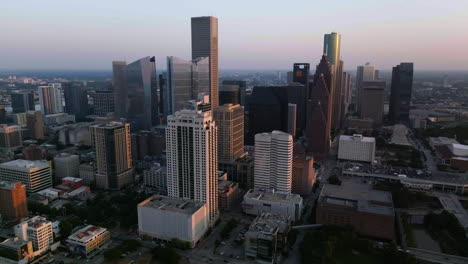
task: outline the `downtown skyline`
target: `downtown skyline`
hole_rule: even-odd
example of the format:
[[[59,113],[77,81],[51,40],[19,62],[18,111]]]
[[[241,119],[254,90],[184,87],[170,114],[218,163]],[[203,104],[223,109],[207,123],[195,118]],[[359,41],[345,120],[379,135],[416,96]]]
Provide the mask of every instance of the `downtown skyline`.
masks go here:
[[[468,2],[457,1],[448,6],[435,1],[413,1],[403,6],[404,1],[381,1],[377,3],[362,1],[352,4],[340,3],[303,2],[303,8],[289,7],[274,1],[257,3],[238,2],[234,6],[202,0],[198,5],[188,2],[181,7],[171,3],[142,2],[138,7],[118,2],[112,5],[107,1],[92,4],[95,8],[88,10],[86,2],[65,4],[49,0],[47,4],[29,3],[30,8],[25,9],[12,2],[4,5],[5,15],[0,20],[0,29],[7,37],[0,47],[0,70],[106,70],[111,68],[111,61],[116,60],[132,61],[145,56],[155,56],[158,69],[165,69],[165,56],[176,56],[186,59],[190,59],[190,16],[213,15],[219,18],[219,61],[221,70],[235,69],[264,70],[287,70],[295,61],[317,63],[322,52],[323,35],[333,31],[342,35],[341,56],[345,61],[344,70],[352,70],[368,61],[383,70],[390,70],[392,66],[403,61],[413,61],[417,66],[416,70],[465,70],[468,51],[452,44],[468,42],[468,34],[462,29],[468,22],[463,10],[467,10]],[[355,16],[363,12],[367,16]]]

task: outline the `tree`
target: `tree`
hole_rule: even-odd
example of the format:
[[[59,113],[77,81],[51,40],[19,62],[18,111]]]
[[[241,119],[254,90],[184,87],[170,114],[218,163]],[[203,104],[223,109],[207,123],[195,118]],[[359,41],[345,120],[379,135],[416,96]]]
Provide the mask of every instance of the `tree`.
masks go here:
[[[104,259],[107,261],[114,261],[120,258],[120,256],[122,253],[120,248],[118,247],[114,247],[116,248],[109,249],[104,252]]]
[[[328,178],[328,183],[330,184],[337,185],[341,185],[341,180],[339,180],[339,179],[336,175],[332,175],[332,176]]]
[[[158,247],[153,249],[153,257],[161,262],[165,264],[178,264],[181,258],[181,257],[174,249],[170,248],[160,248]]]
[[[59,227],[60,231],[59,232],[62,239],[66,239],[71,233],[73,229],[73,225],[68,219],[64,219],[59,223]]]

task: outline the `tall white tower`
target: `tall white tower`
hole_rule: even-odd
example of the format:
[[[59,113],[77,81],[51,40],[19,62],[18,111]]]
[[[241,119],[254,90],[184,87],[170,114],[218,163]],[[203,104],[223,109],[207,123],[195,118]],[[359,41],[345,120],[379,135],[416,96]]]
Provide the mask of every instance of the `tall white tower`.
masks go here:
[[[211,114],[211,111],[205,112],[190,110],[181,110],[172,115],[168,116],[167,121],[166,137],[167,169],[167,180],[168,196],[182,198],[206,203],[209,211],[209,223],[213,225],[219,216],[218,203],[218,183],[217,168],[218,164],[217,149],[217,128]]]
[[[293,139],[291,135],[280,131],[274,131],[270,133],[260,133],[255,135],[255,149],[254,180],[254,189],[275,189],[275,191],[290,193],[292,184],[292,170],[293,148]]]
[[[48,86],[39,86],[38,89],[41,108],[42,114],[47,115],[54,114],[63,112],[63,106],[62,89],[60,84],[53,84]]]

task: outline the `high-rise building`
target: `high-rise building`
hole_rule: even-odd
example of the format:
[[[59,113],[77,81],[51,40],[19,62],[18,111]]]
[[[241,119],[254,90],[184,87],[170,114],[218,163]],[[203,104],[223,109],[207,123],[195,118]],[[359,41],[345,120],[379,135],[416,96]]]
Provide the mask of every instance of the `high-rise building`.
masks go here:
[[[409,111],[411,103],[411,98],[413,78],[413,63],[402,63],[394,67],[392,72],[391,93],[390,98],[389,119],[394,122],[404,121],[405,122],[409,120]]]
[[[332,91],[331,87],[332,83],[332,68],[328,62],[327,56],[323,54],[321,61],[317,66],[311,90],[310,96],[307,102],[307,107],[306,138],[308,142],[307,153],[312,154],[316,160],[321,160],[327,157],[330,147],[331,118],[332,114],[332,106],[331,101]]]
[[[220,88],[219,95],[219,105],[228,104],[240,104],[241,106],[245,106],[246,89],[247,85],[246,86],[246,81],[228,80],[224,80]]]
[[[226,104],[221,106],[220,106],[214,110],[214,119],[218,128],[218,162],[232,162],[236,159],[244,155],[244,111],[241,105]]]
[[[341,128],[342,102],[344,98],[343,94],[344,92],[343,79],[343,70],[344,64],[342,60],[339,60],[336,71],[336,76],[334,79],[334,84],[332,110],[332,129],[337,129]]]
[[[36,256],[40,255],[50,249],[53,242],[53,238],[52,223],[45,218],[41,216],[36,216],[23,222],[22,222],[14,227],[15,235],[24,241],[31,241],[33,246],[34,254]]]
[[[297,110],[297,105],[295,104],[289,103],[288,106],[288,125],[287,130],[286,132],[290,134],[294,137],[295,137],[296,133],[296,128]]]
[[[131,150],[130,125],[126,123],[111,122],[109,123],[95,125],[90,127],[92,140],[96,150],[96,164],[97,166],[96,183],[99,188],[114,190],[118,190],[127,185],[133,182],[133,174]]]
[[[342,79],[343,98],[342,103],[341,120],[341,124],[343,124],[346,118],[350,104],[351,104],[352,95],[351,86],[351,76],[348,72],[343,72]]]
[[[18,159],[0,164],[0,181],[20,182],[26,186],[26,190],[29,194],[37,192],[43,190],[47,188],[52,187],[52,173],[50,165],[46,162],[38,161],[31,161]]]
[[[209,58],[203,57],[198,58],[192,61],[188,61],[172,56],[167,58],[167,75],[168,79],[167,84],[167,115],[171,115],[180,110],[189,108],[189,101],[198,99],[200,96],[209,95]]]
[[[355,102],[357,107],[357,111],[360,112],[361,108],[361,102],[363,98],[361,94],[361,92],[362,82],[367,81],[373,81],[376,79],[375,76],[376,71],[374,66],[372,66],[368,61],[365,65],[359,66],[357,67],[356,78],[355,88],[356,90],[356,98]]]
[[[30,161],[37,160],[45,160],[47,156],[47,149],[41,147],[35,144],[32,144],[28,146],[24,148],[23,148],[22,152],[25,160],[32,160]]]
[[[68,83],[62,83],[62,88],[64,93],[65,105],[66,112],[71,115],[75,115],[76,121],[84,121],[86,117],[89,113],[88,99],[87,94],[87,88],[81,85],[77,85],[76,83],[66,82]]]
[[[341,82],[343,67],[342,63],[340,60],[340,55],[341,35],[337,33],[333,32],[332,33],[324,35],[324,45],[323,52],[328,58],[329,63],[331,67],[332,76],[331,77],[331,86],[329,87],[330,91],[332,108],[331,125],[331,129],[338,129],[339,127],[338,120],[340,116],[333,112],[340,112],[340,103],[341,87]]]
[[[218,177],[217,170],[218,164],[217,135],[218,131],[212,116],[211,111],[205,112],[190,110],[181,110],[172,115],[168,116],[166,133],[167,179],[168,196],[182,198],[206,203],[208,208],[210,224],[213,224],[219,216],[218,203]]]
[[[148,131],[144,130],[131,134],[132,146],[132,156],[133,160],[144,160],[148,156],[159,157],[163,154],[163,150],[165,150],[165,134],[158,131]]]
[[[27,202],[26,195],[26,186],[19,182],[14,183],[10,182],[0,182],[0,213],[3,219],[19,221],[22,218],[28,216]]]
[[[42,114],[40,111],[28,111],[26,114],[27,129],[27,133],[30,138],[35,139],[44,139],[44,124]]]
[[[95,93],[91,94],[92,99],[93,97],[94,109],[94,114],[100,116],[105,116],[109,114],[114,113],[115,109],[115,97],[114,92],[110,91],[96,91]]]
[[[63,106],[62,89],[60,84],[53,84],[48,86],[39,86],[38,89],[41,108],[42,113],[46,115],[59,113],[63,113]]]
[[[0,106],[0,124],[6,124],[7,122],[7,112],[4,106]]]
[[[360,118],[364,119],[368,118],[373,120],[374,126],[378,127],[382,125],[384,112],[384,102],[386,82],[384,81],[363,81],[361,84],[361,94],[364,99],[360,108]]]
[[[54,171],[56,178],[56,180],[65,178],[66,177],[75,177],[75,178],[79,177],[79,167],[80,163],[79,156],[68,153],[61,153],[57,155],[56,155],[53,160],[54,162],[54,166],[55,170]]]
[[[315,182],[315,172],[313,166],[313,157],[305,155],[299,154],[294,154],[292,166],[292,193],[302,195],[307,195],[311,194],[313,185]]]
[[[335,32],[332,32],[332,33],[324,35],[324,43],[323,54],[327,56],[330,64],[334,66],[336,71],[337,68],[340,60],[340,51],[341,39],[341,35]]]
[[[1,124],[0,127],[0,148],[3,149],[10,149],[17,148],[21,146],[22,146],[22,129],[20,126],[16,125],[9,126],[5,124]]]
[[[13,111],[13,113],[21,113],[35,110],[34,107],[34,96],[32,92],[17,92],[11,94],[11,104]]]
[[[148,56],[127,65],[126,62],[113,62],[114,78],[113,77],[115,98],[115,113],[117,118],[125,118],[131,124],[131,128],[135,130],[145,129],[149,129],[154,125],[159,124],[159,115],[157,89],[157,83],[155,58]]]
[[[307,85],[309,84],[309,80],[310,64],[308,63],[294,63],[293,67],[293,71],[292,82],[301,84],[305,85]]]
[[[293,139],[291,135],[280,131],[274,131],[270,133],[263,133],[255,135],[255,149],[254,188],[257,189],[269,190],[273,189],[279,192],[290,193],[292,185],[292,168],[293,146]]]
[[[209,92],[211,107],[214,109],[219,106],[219,90],[218,47],[218,18],[210,16],[203,17],[191,17],[191,30],[192,60],[204,57],[209,57]]]
[[[163,118],[166,118],[168,110],[167,109],[167,102],[168,98],[167,91],[168,91],[167,84],[168,86],[167,79],[167,72],[158,75],[159,89],[159,111],[162,115]]]

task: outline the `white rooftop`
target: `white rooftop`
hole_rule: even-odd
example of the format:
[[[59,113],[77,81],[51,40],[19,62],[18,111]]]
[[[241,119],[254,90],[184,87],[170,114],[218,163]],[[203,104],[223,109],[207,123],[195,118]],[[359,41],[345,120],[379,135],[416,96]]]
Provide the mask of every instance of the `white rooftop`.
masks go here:
[[[450,143],[449,148],[454,156],[459,156],[463,157],[468,156],[468,145],[456,144],[451,144]]]
[[[74,240],[82,242],[86,242],[92,238],[96,235],[106,231],[108,229],[100,227],[91,225],[87,225],[89,226],[84,227],[68,237],[69,240]]]
[[[18,159],[19,160],[15,160],[7,162],[0,164],[0,166],[5,167],[14,167],[19,168],[30,169],[40,167],[50,166],[49,165],[47,162],[39,161],[33,161]]]
[[[371,142],[375,142],[375,138],[373,137],[365,137],[359,134],[355,134],[351,136],[349,135],[341,135],[340,137],[340,141],[354,141]]]

